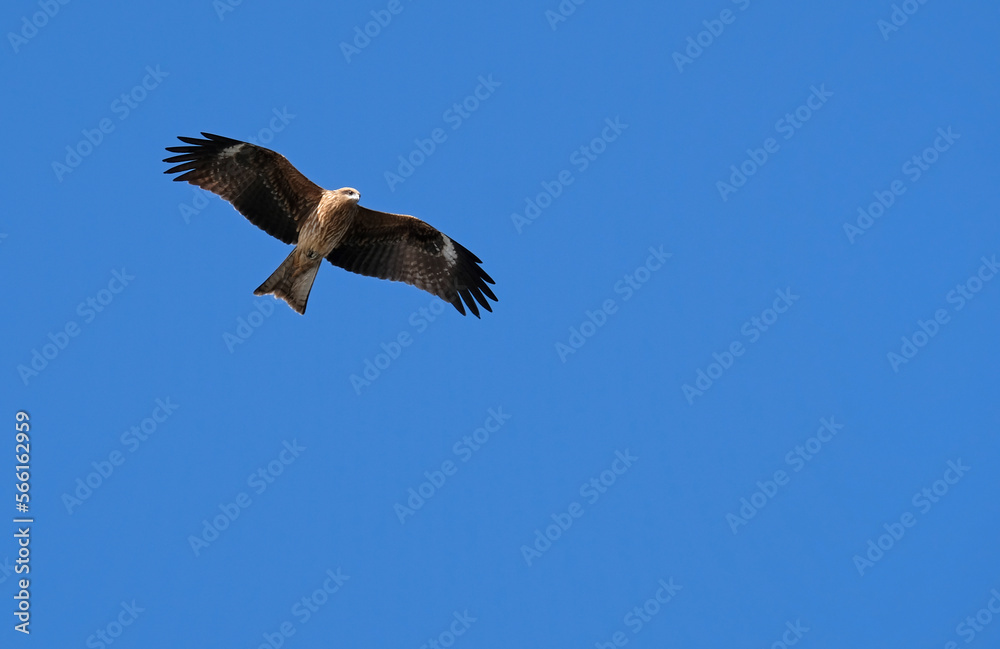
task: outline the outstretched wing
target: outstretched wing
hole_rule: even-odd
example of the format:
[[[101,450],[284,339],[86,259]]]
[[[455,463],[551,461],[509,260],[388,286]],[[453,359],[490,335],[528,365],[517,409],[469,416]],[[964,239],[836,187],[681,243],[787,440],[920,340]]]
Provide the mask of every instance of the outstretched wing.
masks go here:
[[[214,193],[227,200],[252,223],[266,232],[286,243],[296,243],[298,235],[298,220],[309,214],[320,200],[323,190],[309,180],[289,163],[285,157],[271,150],[248,143],[208,133],[201,133],[206,139],[183,137],[177,138],[191,146],[166,147],[166,151],[182,154],[164,159],[167,163],[180,163],[163,173],[183,173],[173,179],[176,181],[185,181]]]
[[[452,304],[461,314],[465,315],[464,302],[473,314],[479,317],[477,302],[488,311],[493,311],[486,297],[498,301],[488,284],[494,284],[493,280],[480,266],[481,260],[465,248],[425,222],[411,216],[379,212],[359,206],[357,215],[341,242],[327,257],[331,263],[354,273],[408,283],[439,297]]]

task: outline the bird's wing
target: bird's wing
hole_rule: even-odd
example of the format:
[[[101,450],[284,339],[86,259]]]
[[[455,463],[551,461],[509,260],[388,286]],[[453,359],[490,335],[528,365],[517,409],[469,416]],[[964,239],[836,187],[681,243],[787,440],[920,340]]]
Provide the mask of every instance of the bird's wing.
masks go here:
[[[425,222],[411,216],[379,212],[359,206],[356,217],[338,245],[327,257],[331,263],[354,273],[408,283],[439,297],[452,304],[461,314],[465,315],[464,302],[472,313],[479,317],[477,302],[488,311],[493,311],[487,299],[497,300],[489,285],[495,282],[480,266],[481,260],[465,248]]]
[[[304,176],[283,156],[271,150],[248,143],[212,134],[202,133],[206,139],[182,137],[177,138],[191,146],[167,147],[167,151],[181,154],[163,160],[169,163],[179,163],[164,173],[183,173],[173,179],[177,181],[185,181],[221,196],[228,201],[253,224],[285,243],[296,243],[298,235],[298,221],[308,215],[320,201],[323,190]]]

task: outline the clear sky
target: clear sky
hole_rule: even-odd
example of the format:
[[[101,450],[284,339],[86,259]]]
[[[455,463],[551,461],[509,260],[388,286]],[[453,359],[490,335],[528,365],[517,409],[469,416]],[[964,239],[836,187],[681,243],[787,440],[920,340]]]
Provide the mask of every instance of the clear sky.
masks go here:
[[[6,280],[0,352],[5,531],[0,547],[4,647],[611,647],[991,647],[1000,642],[998,327],[1000,316],[997,9],[982,3],[905,2],[772,3],[749,0],[622,4],[603,2],[434,3],[392,0],[353,3],[220,1],[109,4],[60,0],[15,0],[2,8],[6,203],[0,219],[0,267]],[[357,276],[324,263],[303,317],[281,302],[251,293],[290,252],[217,197],[164,176],[166,148],[202,131],[258,142],[280,152],[319,186],[359,188],[365,207],[420,216],[477,254],[496,283],[494,311],[477,320],[410,286]],[[29,563],[16,564],[15,414],[24,410],[30,424]],[[19,580],[27,578],[31,639],[14,630]]]

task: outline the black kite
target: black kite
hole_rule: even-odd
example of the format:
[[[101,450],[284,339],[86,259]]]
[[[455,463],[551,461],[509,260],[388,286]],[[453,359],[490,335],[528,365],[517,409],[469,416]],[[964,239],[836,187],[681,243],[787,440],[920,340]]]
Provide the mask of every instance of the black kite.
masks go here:
[[[446,300],[465,316],[465,305],[479,318],[478,304],[488,311],[493,311],[487,299],[498,300],[488,285],[495,283],[480,266],[481,260],[454,240],[415,217],[371,210],[359,205],[360,192],[350,187],[327,191],[313,183],[291,165],[285,157],[267,148],[204,132],[205,139],[178,137],[189,146],[167,147],[167,151],[180,154],[163,161],[177,164],[164,173],[184,173],[174,178],[208,190],[231,202],[250,222],[281,241],[297,245],[276,271],[254,291],[255,295],[272,294],[286,301],[297,313],[304,314],[311,287],[324,257],[333,264],[358,274],[408,283]]]

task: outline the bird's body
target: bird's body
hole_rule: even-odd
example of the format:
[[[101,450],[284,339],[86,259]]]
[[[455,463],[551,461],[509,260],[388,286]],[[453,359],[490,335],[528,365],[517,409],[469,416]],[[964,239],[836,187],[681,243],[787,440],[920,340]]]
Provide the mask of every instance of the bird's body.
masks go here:
[[[268,279],[254,291],[255,295],[273,294],[277,297],[286,300],[293,309],[304,314],[310,290],[324,258],[337,247],[355,220],[358,210],[359,193],[351,187],[334,191],[323,190],[314,210],[301,221],[296,246],[286,259]]]
[[[488,299],[497,299],[488,285],[494,282],[478,265],[482,262],[472,253],[426,223],[410,216],[375,211],[359,206],[360,193],[351,187],[328,191],[312,183],[279,154],[259,146],[203,132],[206,139],[179,137],[191,146],[166,148],[177,155],[164,160],[177,164],[165,173],[185,172],[173,180],[185,181],[213,192],[232,203],[247,219],[273,236],[296,247],[272,275],[254,293],[258,295],[274,294],[300,313],[304,313],[311,288],[323,259],[352,272],[409,283],[449,301],[464,316],[464,303],[474,315],[479,316],[477,304],[491,312]]]

